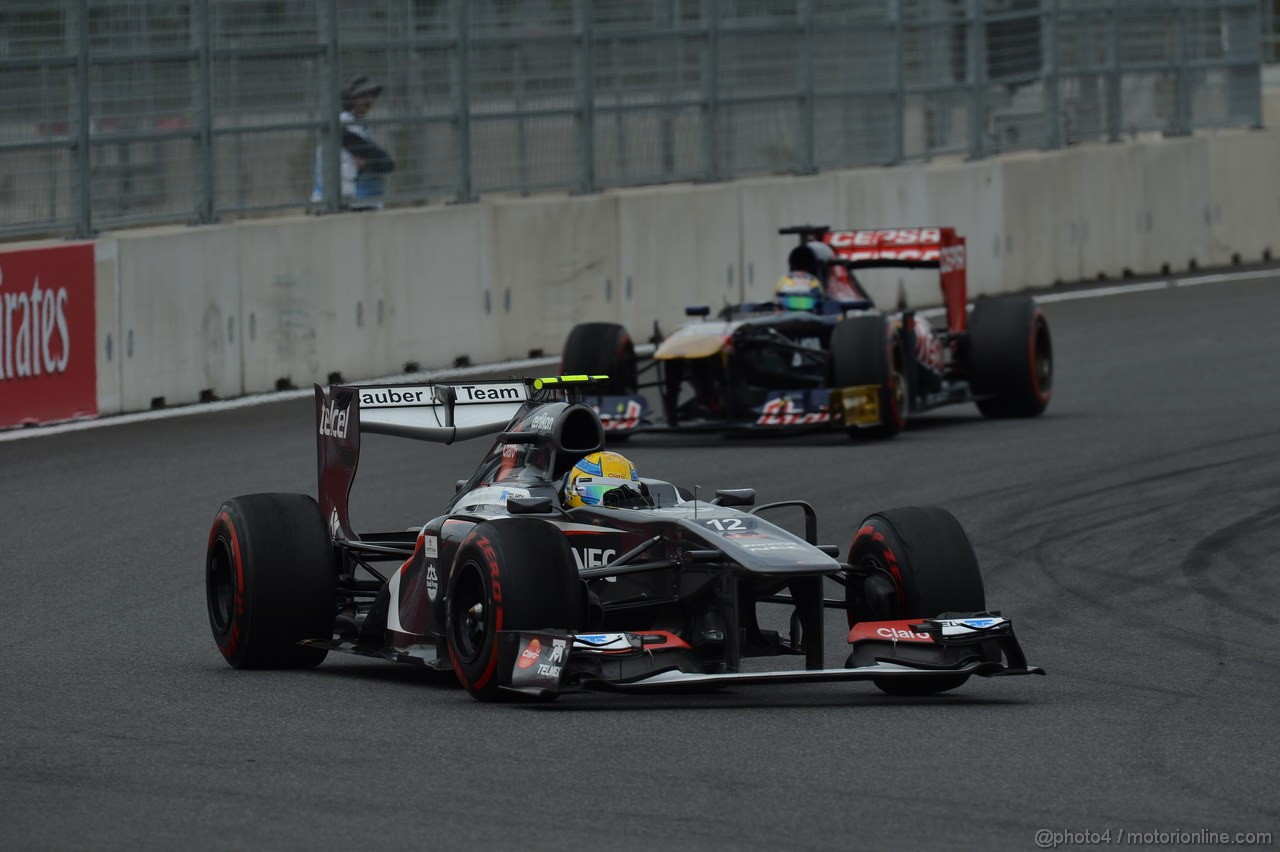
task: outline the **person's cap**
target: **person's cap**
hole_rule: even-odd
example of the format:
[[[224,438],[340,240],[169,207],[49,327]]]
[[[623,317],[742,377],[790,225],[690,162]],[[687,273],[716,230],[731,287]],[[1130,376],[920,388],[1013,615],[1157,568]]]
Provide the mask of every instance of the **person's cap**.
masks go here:
[[[376,83],[369,77],[365,75],[360,75],[351,79],[344,88],[342,93],[344,100],[352,101],[364,95],[371,95],[375,98],[379,96],[383,88],[381,84]]]

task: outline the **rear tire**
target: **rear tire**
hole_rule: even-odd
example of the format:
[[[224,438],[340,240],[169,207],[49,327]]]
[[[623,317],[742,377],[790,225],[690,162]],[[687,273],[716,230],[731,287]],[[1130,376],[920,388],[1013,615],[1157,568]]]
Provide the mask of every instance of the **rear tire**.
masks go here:
[[[328,650],[297,644],[306,639],[331,640],[337,605],[337,576],[331,543],[319,506],[307,495],[270,493],[240,496],[222,504],[210,533],[206,559],[207,608],[214,639],[227,662],[235,668],[302,668],[315,666],[325,659]]]
[[[908,406],[904,356],[898,338],[890,335],[884,316],[879,315],[850,316],[835,325],[830,342],[833,388],[879,384],[879,405],[882,417],[882,423],[873,427],[848,427],[848,434],[855,438],[882,439],[892,437],[902,431]]]
[[[851,587],[847,601],[850,624],[871,617],[884,620],[932,618],[948,612],[983,612],[986,608],[983,583],[971,543],[957,520],[946,510],[934,507],[908,507],[873,514],[862,523],[852,542],[848,561],[852,566],[875,567],[877,577],[886,572],[892,578],[894,587],[889,604],[890,612],[867,613],[864,602]],[[949,674],[910,679],[884,678],[873,681],[883,692],[893,695],[929,695],[955,688],[968,681],[968,675]]]
[[[637,393],[638,377],[637,364],[633,341],[624,327],[614,323],[595,322],[576,325],[567,337],[562,354],[561,369],[563,375],[608,375],[609,379],[599,392],[605,395],[631,395]]]
[[[1053,367],[1052,345],[1047,321],[1034,300],[1028,297],[1015,296],[981,300],[976,303],[969,322],[968,365],[971,390],[977,399],[976,404],[983,415],[989,417],[1029,417],[1039,415],[1047,407],[1052,393]]]
[[[527,518],[511,518],[480,523],[468,535],[459,549],[447,586],[445,632],[450,658],[459,681],[476,700],[491,701],[505,697],[499,690],[499,630],[579,630],[585,622],[585,594],[576,570],[574,557],[563,534],[548,522]]]

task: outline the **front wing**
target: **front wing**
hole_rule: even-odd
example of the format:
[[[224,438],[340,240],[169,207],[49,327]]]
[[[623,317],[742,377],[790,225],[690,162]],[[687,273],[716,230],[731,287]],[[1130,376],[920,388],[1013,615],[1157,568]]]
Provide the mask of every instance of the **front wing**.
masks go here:
[[[499,673],[504,690],[542,697],[584,690],[638,692],[649,691],[696,690],[774,682],[809,682],[928,678],[940,675],[999,676],[1045,674],[1044,669],[1028,665],[1007,618],[984,614],[913,621],[859,623],[850,634],[853,650],[847,667],[753,672],[708,672],[694,660],[690,646],[677,636],[661,631],[623,633],[577,634],[548,631],[501,631]]]
[[[737,430],[782,431],[810,430],[825,428],[866,428],[881,424],[880,384],[849,387],[768,391],[762,404],[754,407],[750,418],[706,418],[685,420],[674,426],[661,422],[643,395],[587,397],[583,399],[597,411],[607,434],[627,434],[639,432],[675,432]]]

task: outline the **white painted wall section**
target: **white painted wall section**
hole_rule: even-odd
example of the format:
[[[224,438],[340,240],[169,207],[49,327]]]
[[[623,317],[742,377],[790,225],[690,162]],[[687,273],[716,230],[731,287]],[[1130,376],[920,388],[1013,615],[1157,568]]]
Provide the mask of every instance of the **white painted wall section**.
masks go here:
[[[666,187],[620,194],[618,201],[619,270],[623,296],[615,311],[597,318],[624,323],[638,343],[652,336],[655,319],[663,331],[668,333],[685,320],[685,306],[704,304],[716,311],[727,302],[740,302],[743,277],[739,233],[739,188],[735,183],[707,186]]]
[[[385,310],[379,321],[376,304],[382,290],[367,280],[367,229],[382,229],[371,213],[335,216],[295,217],[246,223],[239,227],[238,268],[242,291],[239,323],[245,392],[261,392],[288,383],[302,388],[336,373],[347,379],[377,375],[385,366],[377,355],[385,323]]]
[[[177,227],[117,233],[119,292],[120,399],[123,410],[144,410],[160,399],[166,405],[196,402],[206,390],[220,397],[240,396],[247,388],[241,382],[241,355],[235,334],[241,291],[237,265],[237,227],[220,225],[197,229]]]
[[[368,243],[366,280],[370,289],[379,291],[374,304],[375,316],[380,304],[384,318],[375,345],[379,373],[385,374],[404,369],[406,365],[435,366],[450,365],[464,358],[478,364],[507,357],[502,339],[495,331],[497,324],[495,309],[501,312],[501,298],[495,298],[496,282],[493,273],[493,208],[488,205],[469,205],[461,207],[387,211],[377,215],[377,226],[366,229]]]
[[[117,242],[113,239],[99,239],[94,243],[95,263],[95,336],[98,410],[100,414],[115,414],[124,410],[122,395],[122,361],[119,278]]]
[[[533,349],[557,353],[571,328],[578,323],[616,316],[619,279],[617,249],[617,194],[600,195],[512,200],[493,202],[494,232],[488,250],[494,262],[494,293],[491,332],[507,357],[524,357]]]

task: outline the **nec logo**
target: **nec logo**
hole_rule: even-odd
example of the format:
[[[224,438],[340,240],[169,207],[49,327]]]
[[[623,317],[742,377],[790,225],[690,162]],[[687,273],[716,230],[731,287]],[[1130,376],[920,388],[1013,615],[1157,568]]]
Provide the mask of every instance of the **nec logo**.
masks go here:
[[[600,567],[608,564],[610,560],[616,556],[616,550],[612,549],[588,548],[575,549],[573,551],[579,570]]]
[[[331,401],[326,405],[322,405],[322,409],[319,428],[319,435],[342,439],[347,437],[349,417],[349,407],[338,409],[336,403]]]

